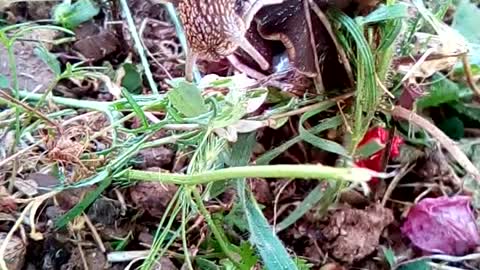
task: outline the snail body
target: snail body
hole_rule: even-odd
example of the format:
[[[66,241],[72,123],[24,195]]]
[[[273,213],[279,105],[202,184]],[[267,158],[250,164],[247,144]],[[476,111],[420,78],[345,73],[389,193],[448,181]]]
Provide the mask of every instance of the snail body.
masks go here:
[[[263,7],[267,5],[280,4],[284,0],[257,0],[253,3],[249,3],[253,0],[180,0],[178,6],[179,15],[183,25],[188,44],[188,48],[185,67],[186,78],[189,82],[193,80],[193,67],[197,59],[212,60],[217,60],[225,57],[233,63],[239,63],[233,54],[238,48],[242,48],[246,52],[258,63],[261,69],[266,70],[271,66],[265,59],[252,45],[245,37],[246,32],[250,26],[256,13]],[[242,4],[247,8],[239,12],[238,5]]]

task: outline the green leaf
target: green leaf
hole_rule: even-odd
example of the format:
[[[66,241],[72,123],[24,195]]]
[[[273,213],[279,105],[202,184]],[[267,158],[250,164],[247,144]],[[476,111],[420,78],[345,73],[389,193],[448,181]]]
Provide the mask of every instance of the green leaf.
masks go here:
[[[195,256],[195,261],[200,270],[224,270],[211,261],[197,256],[196,258]]]
[[[456,9],[452,23],[452,27],[465,37],[470,43],[480,44],[480,32],[478,31],[478,27],[480,24],[480,10],[476,4],[472,3],[468,0],[461,0],[459,4]]]
[[[438,76],[434,76],[433,80],[436,81],[429,87],[428,94],[417,100],[416,105],[422,109],[432,107],[436,107],[443,104],[460,100],[462,98],[471,95],[472,91],[468,88],[464,87],[460,89],[459,85],[450,80],[446,79],[441,79],[440,80]]]
[[[426,261],[422,260],[407,264],[402,266],[397,269],[399,270],[430,270],[431,268],[427,263]]]
[[[438,122],[438,127],[448,136],[452,139],[454,140],[458,140],[464,137],[464,128],[465,130],[464,123],[457,117],[455,116],[444,119],[439,124]]]
[[[338,183],[331,181],[329,186],[326,190],[324,184],[318,184],[292,212],[283,220],[277,224],[276,229],[277,233],[284,230],[293,224],[302,217],[309,211],[314,207],[316,207],[321,201],[322,207],[327,206],[333,201],[337,194],[338,190]]]
[[[0,75],[0,88],[8,88],[9,86],[9,81],[7,77],[5,75],[1,74]]]
[[[480,33],[478,30],[478,25],[480,25],[480,10],[476,4],[472,3],[468,0],[460,0],[453,18],[452,27],[465,37],[470,44],[469,55],[469,59],[471,63],[480,64]]]
[[[380,139],[374,139],[363,145],[358,148],[356,152],[356,157],[360,159],[367,158],[371,156],[386,147],[385,143],[381,143]]]
[[[138,117],[141,119],[143,126],[143,127],[148,128],[149,126],[149,124],[144,112],[129,92],[125,88],[121,87],[122,93],[132,107],[137,117]]]
[[[297,266],[299,270],[311,270],[314,265],[315,264],[308,263],[308,260],[299,258],[298,257],[294,259],[295,263]]]
[[[173,82],[173,88],[168,93],[168,97],[170,101],[174,108],[187,117],[195,117],[205,113],[208,111],[207,107],[204,100],[201,95],[200,90],[194,84],[183,81]]]
[[[480,124],[480,107],[466,104],[462,102],[456,102],[448,104],[452,107],[459,113],[464,115],[475,121],[479,122]]]
[[[389,264],[390,268],[393,268],[395,265],[396,261],[394,251],[390,248],[386,248],[382,251],[384,251],[384,254],[385,258]]]
[[[248,242],[244,241],[240,244],[240,249],[239,254],[241,257],[241,263],[248,269],[253,269],[251,268],[257,264],[258,258],[255,253],[255,251],[251,245]]]
[[[92,192],[88,192],[84,198],[77,204],[65,214],[58,219],[55,223],[55,227],[60,228],[64,227],[72,220],[79,215],[96,200],[105,189],[110,185],[112,181],[112,177],[109,177],[108,171],[104,171],[100,173],[94,178],[100,178],[96,181],[101,181],[101,184]]]
[[[290,257],[287,251],[278,237],[273,231],[270,225],[264,216],[250,191],[248,190],[244,179],[237,179],[237,190],[240,202],[244,209],[245,214],[249,227],[250,237],[250,241],[256,248],[262,259],[264,265],[267,270],[298,270],[298,267]],[[239,166],[246,165],[250,158],[255,140],[255,133],[247,135],[241,135],[232,150],[232,166]]]
[[[360,17],[356,19],[360,24],[364,24],[377,23],[383,21],[401,18],[404,18],[408,16],[407,7],[404,3],[399,3],[392,5],[381,5],[375,10],[369,14],[365,17]]]
[[[380,87],[377,87],[374,59],[371,48],[363,33],[364,29],[355,21],[344,13],[338,10],[332,9],[326,12],[330,19],[341,26],[345,30],[356,45],[357,50],[352,58],[355,59],[356,72],[356,94],[354,112],[354,118],[352,140],[351,148],[354,149],[363,137],[368,128],[379,103],[381,96],[379,91]],[[346,36],[341,32],[337,32],[339,40],[344,40],[343,44],[348,44]]]
[[[240,231],[245,232],[249,231],[248,230],[248,224],[246,221],[242,206],[239,203],[235,203],[230,211],[225,217],[225,223],[233,227],[237,227]]]
[[[61,67],[60,63],[54,54],[50,53],[44,46],[39,46],[34,49],[34,53],[46,64],[48,65],[50,69],[54,72],[57,77],[61,75]]]
[[[341,145],[333,141],[327,140],[316,136],[303,127],[303,123],[311,117],[319,113],[320,110],[316,110],[314,111],[308,112],[302,115],[300,122],[299,131],[301,139],[313,145],[318,148],[328,152],[335,153],[344,156],[348,156],[348,153],[345,148]],[[332,121],[336,121],[335,124],[339,125],[344,122],[340,115],[338,116],[327,120]]]
[[[71,29],[76,27],[81,24],[90,20],[97,15],[100,11],[99,7],[91,0],[79,0],[72,4],[68,1],[60,4],[55,7],[53,14],[53,18],[56,23],[60,24],[66,28]]]
[[[135,65],[128,63],[126,63],[122,65],[125,72],[124,78],[123,76],[122,80],[121,85],[127,89],[130,93],[137,94],[141,94],[142,86],[142,78]]]

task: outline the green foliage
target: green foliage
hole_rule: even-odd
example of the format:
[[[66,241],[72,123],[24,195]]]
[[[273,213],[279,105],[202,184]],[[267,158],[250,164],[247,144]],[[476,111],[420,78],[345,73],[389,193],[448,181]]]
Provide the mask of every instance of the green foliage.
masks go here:
[[[421,260],[419,261],[413,262],[399,267],[398,270],[430,270],[431,268],[425,260]]]
[[[254,248],[246,241],[242,241],[239,248],[239,254],[241,258],[241,263],[248,269],[252,269],[252,267],[256,265],[259,259],[255,252]]]
[[[197,86],[191,83],[181,80],[174,80],[170,81],[172,88],[168,93],[169,100],[174,108],[183,115],[187,117],[196,117],[207,112],[208,110],[204,100],[201,95],[200,90]]]
[[[294,261],[290,257],[288,253],[278,237],[271,227],[260,209],[253,196],[245,184],[245,179],[237,179],[237,191],[239,199],[244,211],[249,228],[250,237],[250,241],[256,248],[262,259],[264,265],[267,270],[275,270],[279,269],[286,270],[297,270],[298,268]],[[241,166],[247,164],[251,154],[254,142],[254,133],[247,136],[242,136],[234,146],[232,153],[233,157],[233,162],[232,166]]]
[[[472,92],[469,88],[465,87],[461,87],[456,83],[446,78],[442,78],[439,76],[434,76],[433,78],[435,81],[430,86],[428,90],[428,94],[421,98],[417,100],[416,105],[417,103],[418,108],[423,109],[431,107],[436,107],[447,103],[459,101],[462,98],[470,96]]]
[[[123,96],[127,99],[128,102],[132,107],[137,117],[139,117],[141,120],[144,128],[148,128],[149,126],[148,121],[143,110],[142,109],[135,100],[132,96],[128,90],[122,87],[121,89],[122,91]]]
[[[128,63],[126,63],[122,66],[125,73],[124,77],[122,79],[121,83],[122,87],[125,87],[130,93],[137,94],[141,94],[142,86],[142,77],[140,73],[138,71],[135,65]]]
[[[454,116],[453,117],[449,117],[444,119],[438,123],[438,126],[446,135],[455,140],[458,140],[464,137],[464,124],[458,117]]]
[[[307,260],[298,258],[295,258],[294,260],[299,270],[308,270],[312,269],[313,265],[314,264],[308,263],[308,261]]]
[[[8,88],[9,86],[9,81],[7,77],[5,75],[1,74],[0,75],[0,88]]]
[[[354,111],[354,116],[353,131],[351,149],[355,149],[368,128],[374,112],[376,111],[380,96],[376,81],[375,63],[371,48],[364,36],[362,26],[342,12],[336,10],[332,10],[327,13],[331,19],[345,30],[353,41],[357,51],[354,53],[356,69],[356,95]],[[353,52],[353,47],[344,42],[344,45],[349,47],[347,51]],[[342,40],[346,41],[346,35],[338,33]]]
[[[408,15],[407,5],[403,3],[398,3],[391,5],[381,5],[375,10],[364,17],[360,17],[356,18],[357,22],[361,25],[381,22],[389,20],[406,18]]]
[[[473,3],[469,0],[460,0],[453,18],[452,27],[465,37],[469,43],[470,48],[469,52],[470,60],[471,64],[480,64],[480,33],[478,30],[478,25],[480,25],[480,10],[477,5]]]
[[[69,1],[64,2],[56,6],[53,12],[53,18],[56,23],[59,24],[68,29],[74,29],[79,25],[90,20],[97,15],[100,11],[99,7],[91,0],[79,0],[73,3]]]
[[[329,140],[324,139],[314,135],[306,129],[304,128],[303,123],[311,117],[317,114],[325,108],[322,108],[317,110],[305,113],[300,119],[300,124],[299,128],[300,138],[304,141],[308,142],[316,147],[325,151],[338,154],[344,156],[348,156],[347,150],[344,147],[337,143]],[[323,121],[322,126],[326,130],[332,128],[337,127],[343,123],[342,117],[338,116]]]
[[[385,258],[387,261],[391,269],[392,268],[395,266],[396,263],[396,260],[394,252],[391,248],[384,248],[383,250]]]
[[[37,56],[46,64],[47,64],[49,68],[53,71],[57,78],[58,77],[59,77],[61,73],[61,68],[60,63],[54,54],[50,53],[44,46],[38,46],[40,47],[36,47],[34,51]]]
[[[236,227],[243,232],[249,231],[248,230],[248,224],[245,218],[245,215],[242,207],[239,203],[235,203],[230,211],[225,217],[225,223],[232,227]]]
[[[459,113],[470,118],[471,119],[479,123],[480,123],[480,107],[463,103],[464,102],[454,102],[449,104],[452,108],[453,108]]]

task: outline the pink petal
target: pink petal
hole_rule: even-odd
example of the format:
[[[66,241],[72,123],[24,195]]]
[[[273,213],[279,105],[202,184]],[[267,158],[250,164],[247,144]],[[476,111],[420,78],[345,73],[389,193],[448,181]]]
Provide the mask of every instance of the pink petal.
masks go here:
[[[470,207],[471,198],[467,196],[458,196],[450,198],[448,197],[430,198],[424,199],[412,208],[409,213],[407,219],[402,228],[402,232],[407,235],[414,245],[425,251],[433,253],[440,253],[452,255],[463,255],[467,252],[480,245],[480,238],[479,233],[474,216]]]

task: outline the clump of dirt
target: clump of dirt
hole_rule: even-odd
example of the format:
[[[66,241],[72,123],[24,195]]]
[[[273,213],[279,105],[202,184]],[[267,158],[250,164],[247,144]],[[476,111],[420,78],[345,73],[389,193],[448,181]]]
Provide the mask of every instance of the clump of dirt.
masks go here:
[[[9,239],[7,239],[7,233],[0,232],[0,246],[2,246],[6,240],[8,242],[5,250],[3,259],[5,260],[6,265],[8,270],[21,270],[25,262],[26,246],[20,237],[14,235]]]
[[[364,210],[348,208],[339,209],[330,216],[328,226],[321,231],[328,241],[326,247],[334,258],[347,263],[351,263],[362,260],[373,252],[379,245],[380,236],[385,227],[394,221],[394,217],[391,210],[383,207],[379,204],[375,204],[368,207]]]
[[[175,194],[178,188],[176,185],[168,184],[164,184],[153,182],[139,182],[130,188],[130,196],[134,204],[140,209],[146,210],[151,216],[161,218],[165,211],[165,210]]]

